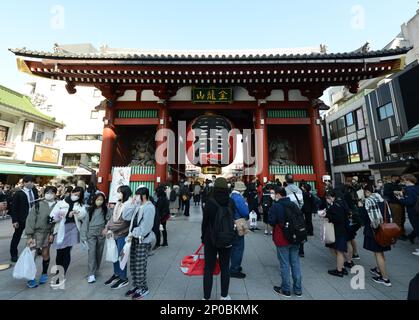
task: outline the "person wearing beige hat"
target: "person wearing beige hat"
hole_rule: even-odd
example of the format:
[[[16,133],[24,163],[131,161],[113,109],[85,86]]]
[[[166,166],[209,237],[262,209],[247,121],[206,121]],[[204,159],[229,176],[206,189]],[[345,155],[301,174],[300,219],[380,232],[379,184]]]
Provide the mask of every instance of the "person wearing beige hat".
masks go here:
[[[246,276],[242,271],[241,263],[243,258],[245,242],[244,244],[244,235],[248,232],[247,223],[246,221],[249,217],[249,209],[247,204],[243,196],[243,194],[246,189],[245,184],[241,181],[237,181],[231,194],[230,197],[233,201],[235,205],[235,209],[234,216],[237,232],[232,245],[231,254],[230,277],[242,279],[246,277]]]

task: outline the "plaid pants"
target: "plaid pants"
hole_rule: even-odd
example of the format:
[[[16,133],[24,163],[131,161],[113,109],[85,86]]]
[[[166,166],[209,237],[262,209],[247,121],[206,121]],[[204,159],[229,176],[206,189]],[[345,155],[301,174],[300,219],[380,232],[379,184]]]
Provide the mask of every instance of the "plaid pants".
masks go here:
[[[148,290],[146,278],[147,264],[148,253],[151,248],[151,243],[144,243],[140,244],[137,238],[133,238],[132,241],[130,255],[130,270],[133,283],[133,286],[143,290]]]

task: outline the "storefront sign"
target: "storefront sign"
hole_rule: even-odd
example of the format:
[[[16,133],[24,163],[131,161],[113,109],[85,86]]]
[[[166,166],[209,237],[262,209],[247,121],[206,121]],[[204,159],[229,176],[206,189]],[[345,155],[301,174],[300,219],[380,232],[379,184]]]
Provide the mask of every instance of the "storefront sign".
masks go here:
[[[38,162],[54,164],[58,164],[59,160],[60,151],[61,150],[37,145],[34,148],[33,160],[32,161],[34,162]]]

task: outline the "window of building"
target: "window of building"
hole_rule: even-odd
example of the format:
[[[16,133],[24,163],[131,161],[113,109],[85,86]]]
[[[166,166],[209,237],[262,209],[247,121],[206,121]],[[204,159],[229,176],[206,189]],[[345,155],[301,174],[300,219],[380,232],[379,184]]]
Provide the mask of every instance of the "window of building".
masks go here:
[[[338,122],[334,121],[329,124],[329,128],[331,139],[333,140],[338,138],[338,134],[337,123]]]
[[[50,91],[55,91],[56,89],[56,85],[54,84],[52,84],[50,88]]]
[[[79,166],[81,159],[81,154],[63,154],[63,156],[62,165],[66,167],[75,167]]]
[[[357,110],[356,111],[357,125],[357,129],[360,130],[364,129],[365,128],[365,124],[364,119],[363,112],[362,108]]]
[[[347,144],[343,144],[332,148],[333,157],[333,161],[334,165],[343,165],[348,164],[348,151]]]
[[[89,141],[96,140],[102,141],[102,135],[67,135],[66,138],[67,141],[78,141],[85,140]]]
[[[9,128],[5,126],[0,126],[0,143],[3,143],[7,141],[8,134]]]
[[[355,117],[356,117],[355,113],[351,112],[352,113],[348,113],[345,117],[346,121],[346,125],[347,129],[346,128],[347,134],[350,134],[356,132]]]
[[[41,143],[44,139],[44,137],[45,133],[40,131],[34,130],[33,130],[31,139],[29,141],[37,143]]]
[[[338,137],[344,137],[346,134],[346,126],[345,117],[341,117],[343,118],[339,118],[337,121]]]
[[[387,156],[391,155],[390,147],[390,143],[398,138],[398,136],[394,136],[392,137],[388,137],[390,138],[383,139],[384,155]]]
[[[363,139],[359,141],[361,151],[361,155],[362,161],[369,161],[370,159],[368,145],[367,139]]]
[[[97,89],[95,89],[93,93],[93,97],[97,98],[102,96],[101,91]]]
[[[361,159],[358,146],[358,141],[353,141],[349,143],[348,142],[349,158],[349,162],[352,163],[356,163],[361,161]]]
[[[378,111],[379,120],[384,120],[394,115],[394,111],[392,103],[389,103],[377,109]]]
[[[98,111],[94,110],[92,111],[91,112],[91,117],[89,118],[94,119],[98,119],[99,113]]]

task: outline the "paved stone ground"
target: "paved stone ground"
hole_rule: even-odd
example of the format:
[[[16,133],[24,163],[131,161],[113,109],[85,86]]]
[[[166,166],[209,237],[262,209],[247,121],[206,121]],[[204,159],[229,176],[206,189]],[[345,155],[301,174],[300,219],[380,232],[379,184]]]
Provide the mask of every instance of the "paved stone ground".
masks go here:
[[[415,247],[407,242],[398,242],[395,248],[387,254],[388,267],[393,286],[389,288],[372,282],[368,270],[374,266],[373,254],[362,249],[363,239],[361,231],[357,238],[361,260],[356,263],[365,266],[366,273],[365,290],[352,290],[350,284],[350,277],[336,278],[328,275],[327,270],[335,267],[335,261],[329,251],[319,240],[319,220],[314,218],[316,236],[306,244],[306,255],[302,262],[303,288],[303,299],[312,300],[406,300],[409,282],[419,270],[419,258],[411,254]],[[200,243],[200,225],[202,216],[200,208],[192,206],[190,218],[182,217],[168,221],[169,247],[159,249],[149,259],[148,273],[150,294],[146,299],[165,300],[199,300],[203,297],[202,286],[202,277],[186,277],[179,271],[179,263],[183,257],[195,251]],[[72,261],[68,272],[65,290],[53,290],[47,285],[32,289],[26,288],[25,281],[12,279],[12,269],[0,272],[0,299],[39,299],[52,300],[61,299],[65,300],[82,299],[106,300],[125,299],[124,294],[128,287],[118,290],[112,290],[102,284],[112,273],[112,265],[104,260],[95,284],[88,284],[86,280],[87,272],[87,253],[82,251],[79,245],[72,250]],[[233,300],[279,300],[283,299],[273,293],[272,286],[280,284],[279,265],[271,238],[263,235],[263,230],[246,236],[245,254],[242,266],[247,276],[245,280],[231,279],[230,294]],[[0,225],[0,263],[9,262],[9,246],[12,229],[10,220],[1,220]],[[215,278],[212,299],[219,299],[220,295],[219,277]],[[37,258],[38,271],[41,269],[41,258]],[[20,250],[24,247],[25,240],[21,239]],[[53,252],[51,261],[55,261],[55,252]]]

